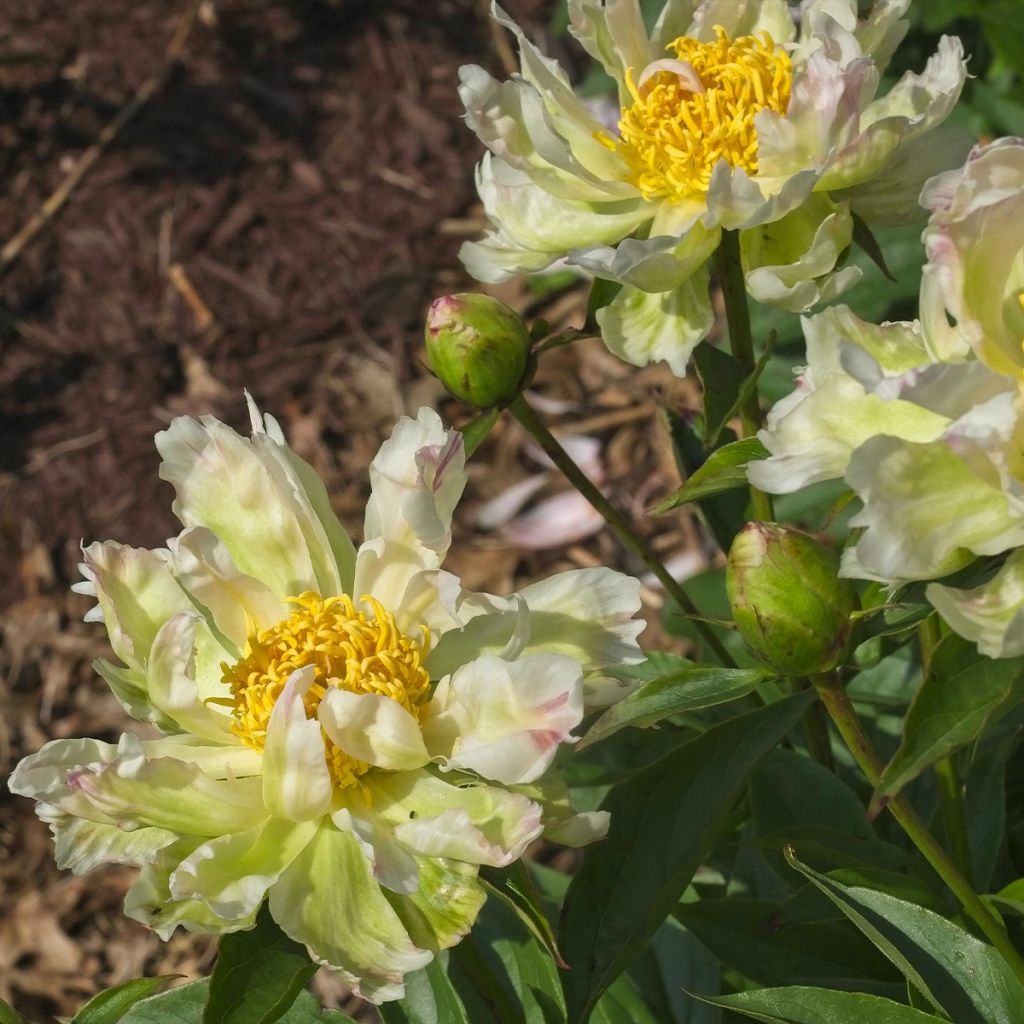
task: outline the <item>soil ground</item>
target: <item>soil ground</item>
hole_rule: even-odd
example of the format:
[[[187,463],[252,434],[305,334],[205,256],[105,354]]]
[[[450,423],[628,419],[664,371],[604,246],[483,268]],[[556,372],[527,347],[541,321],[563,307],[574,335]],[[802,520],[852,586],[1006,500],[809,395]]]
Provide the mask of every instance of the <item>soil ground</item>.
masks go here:
[[[458,246],[483,227],[471,174],[481,147],[463,124],[455,86],[459,64],[476,61],[500,74],[508,56],[476,0],[205,0],[167,83],[106,151],[57,217],[24,251],[0,285],[0,706],[0,776],[48,739],[82,735],[114,740],[127,721],[89,665],[106,647],[102,628],[81,623],[89,602],[72,594],[81,540],[113,538],[132,545],[157,546],[175,531],[168,486],[159,480],[152,436],[175,415],[210,413],[244,427],[243,387],[280,419],[292,443],[326,477],[338,514],[357,536],[367,491],[366,466],[397,416],[430,403],[456,424],[466,417],[422,367],[422,316],[433,295],[472,287],[456,259]],[[0,15],[0,54],[16,53],[20,62],[0,67],[0,240],[11,238],[161,63],[185,0],[5,0]],[[0,794],[0,995],[35,1021],[70,1015],[92,991],[141,974],[203,975],[215,954],[214,940],[179,934],[166,944],[119,913],[132,870],[111,867],[81,879],[55,870],[50,839],[30,803]],[[696,392],[658,367],[638,373],[609,356],[598,342],[586,342],[546,357],[535,389],[560,432],[590,437],[609,493],[636,516],[677,482],[656,407],[696,405]],[[474,461],[467,496],[459,512],[451,567],[471,586],[499,593],[562,568],[601,563],[641,573],[604,532],[581,534],[577,507],[559,518],[553,507],[497,530],[483,527],[502,518],[488,502],[506,486],[543,472],[516,425],[503,421]],[[580,321],[584,291],[572,282],[541,297],[518,283],[497,290],[507,301],[558,326]],[[692,524],[668,518],[643,525],[666,556],[690,550],[692,566],[702,561]],[[536,38],[545,36],[548,0],[508,0],[507,8]],[[325,1003],[358,1009],[334,978],[320,976],[314,985]],[[565,493],[565,484],[550,473],[536,499]],[[661,595],[648,589],[649,614],[656,621]]]

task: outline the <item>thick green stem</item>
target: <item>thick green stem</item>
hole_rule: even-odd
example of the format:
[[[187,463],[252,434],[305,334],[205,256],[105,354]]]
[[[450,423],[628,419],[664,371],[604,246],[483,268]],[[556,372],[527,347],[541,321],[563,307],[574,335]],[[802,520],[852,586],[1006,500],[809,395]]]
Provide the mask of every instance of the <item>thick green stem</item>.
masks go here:
[[[978,895],[950,856],[937,841],[904,795],[898,794],[886,805],[909,838],[953,893],[967,915],[1000,953],[1020,980],[1024,984],[1024,959],[1012,943],[1001,925]],[[825,708],[857,763],[873,787],[878,787],[884,765],[862,725],[843,685],[834,672],[813,677],[813,683]]]
[[[701,614],[678,582],[629,524],[625,518],[579,468],[538,416],[523,395],[519,395],[507,408],[536,441],[564,475],[601,515],[624,546],[640,559],[651,571],[696,627],[721,664],[728,667],[736,667],[736,663],[710,625],[702,619]]]
[[[955,758],[951,755],[940,759],[934,766],[940,802],[940,809],[947,846],[960,871],[968,881],[973,881],[973,873],[964,792]],[[917,626],[923,676],[927,678],[930,673],[934,651],[941,639],[941,627],[937,615],[931,615]]]
[[[745,282],[741,262],[738,231],[724,230],[716,255],[716,269],[725,305],[731,350],[734,357],[748,376],[754,372],[756,366]],[[739,408],[743,437],[755,436],[763,423],[756,387]],[[751,499],[755,517],[762,521],[773,521],[774,515],[771,496],[751,486]]]

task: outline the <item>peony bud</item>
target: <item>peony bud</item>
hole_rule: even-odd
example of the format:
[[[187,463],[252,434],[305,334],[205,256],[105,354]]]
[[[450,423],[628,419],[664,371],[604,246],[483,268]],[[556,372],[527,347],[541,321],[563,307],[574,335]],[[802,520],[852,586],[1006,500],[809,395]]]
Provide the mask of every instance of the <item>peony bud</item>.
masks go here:
[[[801,676],[831,670],[841,661],[850,636],[850,616],[857,602],[851,583],[838,577],[839,561],[837,554],[802,531],[770,523],[749,523],[735,538],[728,557],[726,584],[734,620],[749,650],[760,660],[781,674]]]
[[[425,337],[430,362],[435,373],[453,395],[479,408],[488,408],[512,400],[519,392],[526,369],[531,341],[525,322],[514,310],[498,300],[483,294],[463,293],[438,298],[431,304],[427,316]]]

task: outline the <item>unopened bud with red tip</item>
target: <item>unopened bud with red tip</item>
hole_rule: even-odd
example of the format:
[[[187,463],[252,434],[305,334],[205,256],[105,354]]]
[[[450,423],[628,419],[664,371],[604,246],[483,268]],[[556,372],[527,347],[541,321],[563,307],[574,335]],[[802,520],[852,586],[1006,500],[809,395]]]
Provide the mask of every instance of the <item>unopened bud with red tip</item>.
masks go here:
[[[428,354],[433,371],[453,395],[479,408],[488,408],[511,401],[520,393],[528,362],[531,340],[526,324],[516,312],[500,301],[484,294],[463,293],[440,297],[431,304],[427,315],[425,337]]]
[[[736,536],[728,556],[726,585],[735,624],[751,652],[768,666],[783,675],[802,676],[828,671],[840,663],[848,645],[856,596],[850,582],[838,577],[839,559],[835,552],[804,532],[773,523],[750,523]]]

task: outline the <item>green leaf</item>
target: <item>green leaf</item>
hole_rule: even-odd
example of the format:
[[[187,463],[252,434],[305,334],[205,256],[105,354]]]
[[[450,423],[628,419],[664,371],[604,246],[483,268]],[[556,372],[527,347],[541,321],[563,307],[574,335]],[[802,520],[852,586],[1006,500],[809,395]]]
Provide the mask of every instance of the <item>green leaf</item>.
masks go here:
[[[554,932],[548,919],[540,907],[538,897],[528,870],[522,861],[517,861],[506,869],[489,873],[485,868],[478,879],[488,893],[506,905],[516,916],[527,931],[538,941],[555,963],[562,967],[566,967],[558,947]]]
[[[655,1017],[634,982],[624,974],[613,983],[598,1003],[590,1018],[590,1024],[666,1024]]]
[[[862,249],[888,280],[895,283],[897,279],[886,264],[884,254],[877,240],[864,220],[851,210],[851,215],[853,223],[852,241]]]
[[[788,862],[828,896],[880,951],[887,956],[934,1009],[947,1014],[958,1024],[1019,1024],[1024,1018],[1024,987],[995,949],[979,940],[954,923],[929,910],[865,887],[843,885],[806,867],[789,851]]]
[[[30,1022],[6,1002],[0,999],[0,1024],[30,1024]]]
[[[572,969],[564,980],[570,1020],[576,1024],[586,1021],[601,995],[644,946],[674,906],[705,855],[730,824],[733,806],[757,762],[792,728],[813,698],[805,692],[717,725],[610,792],[604,806],[612,813],[609,836],[587,850],[567,893],[562,916],[561,948]]]
[[[705,497],[697,502],[697,507],[718,544],[724,552],[728,551],[733,539],[747,521],[748,491],[728,491]],[[688,480],[701,469],[713,452],[706,448],[698,429],[699,421],[694,414],[680,414],[664,409],[664,416],[669,429],[673,453],[681,479]],[[730,430],[725,430],[722,435],[726,445],[735,442],[735,434]]]
[[[426,968],[408,975],[405,980],[406,995],[401,1001],[383,1003],[377,1010],[385,1024],[471,1024],[465,1006],[448,975],[448,953],[440,953]]]
[[[704,391],[704,439],[709,445],[713,444],[729,420],[735,415],[748,375],[739,362],[729,353],[717,347],[708,341],[703,341],[694,349],[693,358]]]
[[[479,414],[459,429],[462,434],[466,459],[470,458],[485,440],[501,414],[499,409],[493,408]]]
[[[980,656],[973,645],[955,635],[949,635],[937,646],[932,659],[930,673],[920,688],[907,714],[900,747],[884,770],[876,795],[876,801],[893,795],[932,764],[976,739],[999,712],[1009,710],[1008,702],[1018,702],[1024,677],[1024,658],[994,660]]]
[[[611,735],[628,726],[643,728],[649,727],[673,715],[690,712],[736,700],[749,694],[773,674],[765,669],[728,669],[710,665],[689,667],[673,674],[649,681],[604,712],[590,728],[576,749],[582,749]]]
[[[749,462],[767,458],[770,453],[756,437],[750,437],[726,444],[712,452],[705,463],[691,475],[681,488],[649,510],[650,515],[661,515],[684,504],[737,488],[748,487],[746,467]]]
[[[496,1024],[565,1024],[566,1017],[559,972],[545,948],[523,925],[522,920],[506,903],[489,900],[468,937],[451,951],[450,975],[466,1007],[468,1019],[474,1021],[492,1021]]]
[[[772,989],[764,989],[717,997],[699,997],[709,1004],[733,1011],[768,1024],[854,1024],[859,1021],[868,1024],[927,1024],[945,1019],[872,995],[800,986]]]
[[[784,905],[774,901],[730,897],[683,904],[675,911],[676,917],[714,953],[723,965],[762,985],[812,984],[898,997],[903,988],[901,979],[886,960],[844,920],[815,920],[795,915],[791,922],[784,918]]]
[[[764,849],[783,851],[789,844],[798,847],[803,858],[820,866],[824,870],[842,867],[857,869],[869,869],[879,867],[898,872],[907,870],[909,859],[905,851],[899,847],[876,838],[863,838],[844,832],[812,826],[791,826],[779,831],[758,836],[756,845]]]
[[[268,907],[264,905],[258,914],[255,929],[227,934],[221,939],[216,963],[210,981],[210,993],[203,1019],[204,1024],[271,1024],[282,1017],[317,970],[317,965],[311,962],[305,948],[284,934],[270,915]]]
[[[134,1004],[147,997],[152,995],[161,987],[180,975],[166,975],[153,978],[133,979],[97,994],[76,1013],[72,1020],[72,1024],[117,1024]]]

